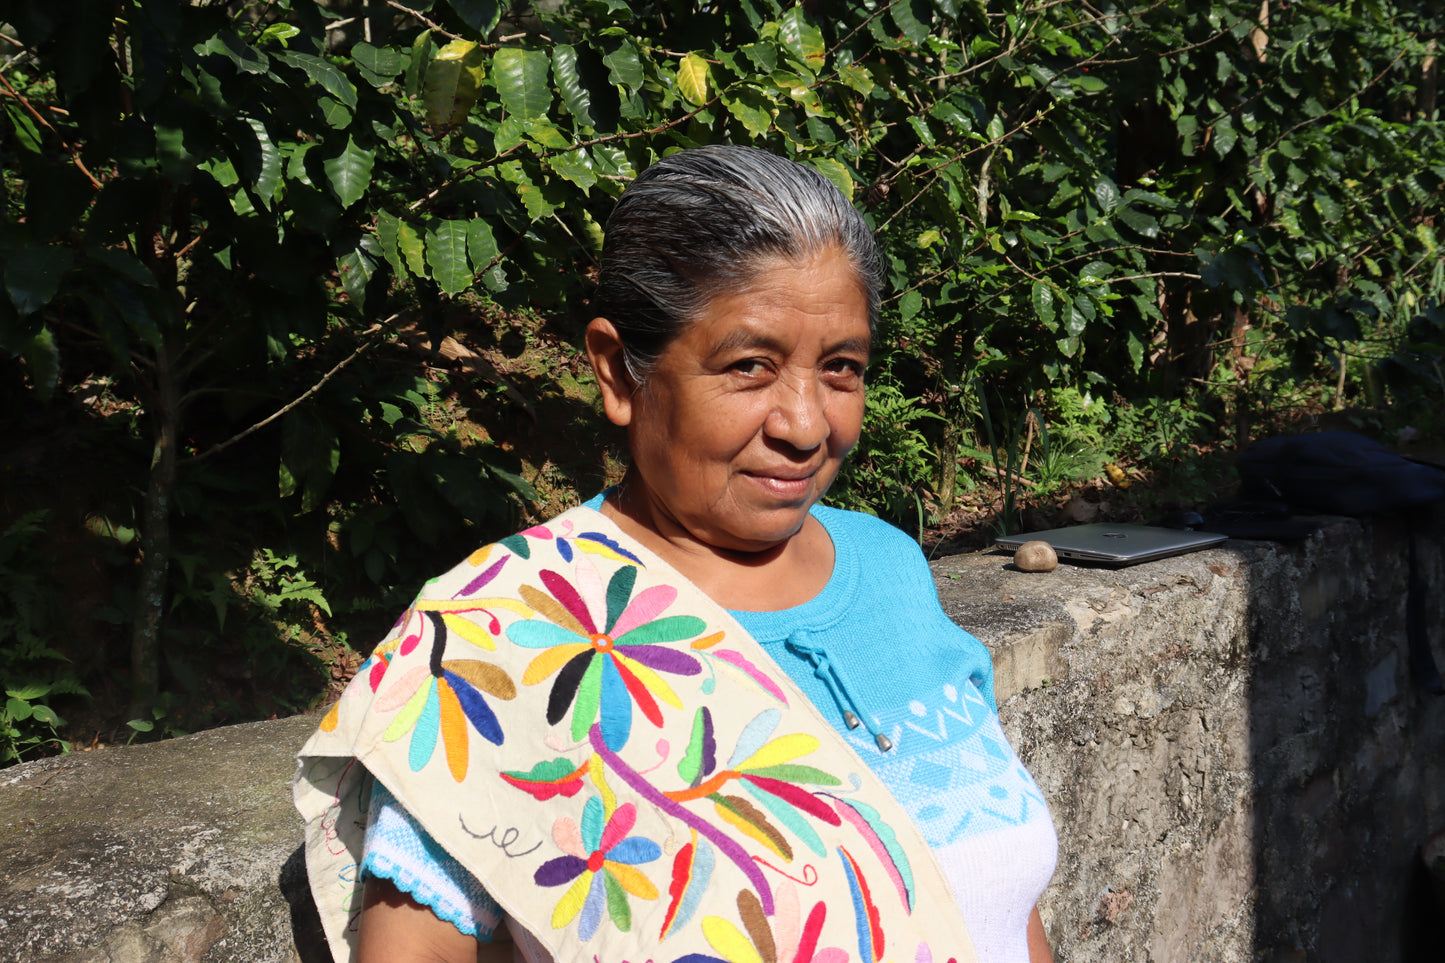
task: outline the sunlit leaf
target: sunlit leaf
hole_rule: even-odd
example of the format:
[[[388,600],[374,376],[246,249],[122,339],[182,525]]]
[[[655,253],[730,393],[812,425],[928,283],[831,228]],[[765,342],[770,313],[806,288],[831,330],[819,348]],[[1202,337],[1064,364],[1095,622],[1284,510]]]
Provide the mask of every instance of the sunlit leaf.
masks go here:
[[[615,49],[604,55],[603,60],[609,69],[612,82],[622,87],[626,92],[633,92],[641,88],[645,77],[637,46],[630,38],[624,38]]]
[[[246,122],[256,137],[256,153],[248,158],[252,163],[252,170],[248,172],[255,192],[265,202],[270,203],[281,178],[282,166],[280,152],[272,141],[263,122],[259,118],[246,118]]]
[[[494,79],[504,107],[509,113],[529,120],[544,117],[551,106],[551,90],[549,82],[550,61],[545,51],[515,48],[505,48],[497,52],[493,60]]]
[[[464,123],[479,94],[480,85],[485,76],[485,53],[475,42],[455,39],[438,51],[427,67],[425,76],[423,97],[426,124],[434,131],[450,130]]]
[[[701,106],[707,102],[709,95],[709,66],[706,60],[696,53],[689,53],[681,59],[677,72],[678,87],[684,98],[695,106]]]
[[[782,17],[780,23],[780,36],[785,47],[798,61],[814,73],[821,69],[825,61],[826,49],[821,30],[809,18],[802,3],[792,5]]]
[[[467,222],[467,250],[471,261],[477,270],[484,270],[499,256],[499,249],[489,224],[483,218],[474,218]]]

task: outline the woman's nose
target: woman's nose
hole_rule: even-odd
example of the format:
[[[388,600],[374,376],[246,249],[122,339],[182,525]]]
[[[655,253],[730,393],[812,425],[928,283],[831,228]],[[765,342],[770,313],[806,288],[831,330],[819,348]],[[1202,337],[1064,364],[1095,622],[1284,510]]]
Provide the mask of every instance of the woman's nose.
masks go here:
[[[765,433],[770,437],[787,443],[798,450],[807,451],[815,449],[825,441],[830,431],[824,407],[822,386],[814,378],[780,379],[774,405],[764,426]]]

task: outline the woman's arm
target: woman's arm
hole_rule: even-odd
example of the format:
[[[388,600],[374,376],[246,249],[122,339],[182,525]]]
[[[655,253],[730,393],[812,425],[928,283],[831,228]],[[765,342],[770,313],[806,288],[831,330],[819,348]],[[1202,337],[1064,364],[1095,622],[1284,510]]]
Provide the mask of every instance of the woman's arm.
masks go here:
[[[389,880],[373,878],[366,880],[359,931],[358,963],[511,963],[513,947],[506,934],[505,924],[499,926],[495,937],[506,942],[480,943],[476,938],[463,933],[452,924],[437,917],[431,910],[400,891]]]
[[[1030,916],[1028,925],[1027,936],[1030,963],[1054,963],[1046,932],[1038,910],[1035,906]]]

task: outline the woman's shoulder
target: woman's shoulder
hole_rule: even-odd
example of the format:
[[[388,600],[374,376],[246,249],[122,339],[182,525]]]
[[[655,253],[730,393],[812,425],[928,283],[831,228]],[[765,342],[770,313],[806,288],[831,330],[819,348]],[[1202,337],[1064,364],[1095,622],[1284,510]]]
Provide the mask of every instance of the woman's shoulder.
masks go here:
[[[870,555],[882,554],[922,559],[921,549],[913,538],[895,526],[873,515],[819,504],[814,506],[812,513],[836,542],[845,541],[855,550],[865,551]]]

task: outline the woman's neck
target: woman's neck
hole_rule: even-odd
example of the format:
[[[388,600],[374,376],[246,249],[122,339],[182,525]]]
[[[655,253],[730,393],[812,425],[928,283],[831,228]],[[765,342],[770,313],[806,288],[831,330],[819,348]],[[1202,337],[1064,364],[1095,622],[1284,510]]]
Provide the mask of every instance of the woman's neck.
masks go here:
[[[835,561],[833,542],[822,525],[809,513],[799,531],[781,543],[758,551],[742,551],[714,546],[692,536],[683,526],[631,504],[622,490],[615,490],[603,501],[602,513],[673,567],[724,608],[751,611],[776,611],[801,605],[820,593],[831,577]]]

